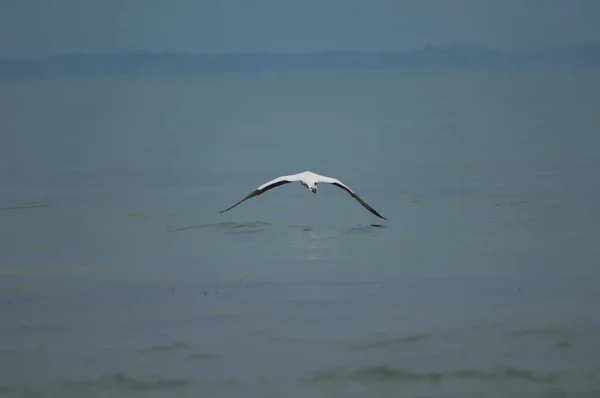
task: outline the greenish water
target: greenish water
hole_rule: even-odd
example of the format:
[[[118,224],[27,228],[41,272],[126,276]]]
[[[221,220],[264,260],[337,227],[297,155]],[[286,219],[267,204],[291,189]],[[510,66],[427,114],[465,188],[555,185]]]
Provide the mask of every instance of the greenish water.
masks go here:
[[[302,396],[533,397],[594,396],[600,392],[598,293],[600,166],[598,151],[600,76],[596,71],[533,71],[259,76],[211,78],[120,78],[0,80],[0,319],[0,395],[17,396],[39,393],[45,396]],[[338,187],[321,185],[317,196],[297,183],[276,188],[223,214],[217,214],[271,178],[306,170],[339,178],[389,220],[379,220]]]

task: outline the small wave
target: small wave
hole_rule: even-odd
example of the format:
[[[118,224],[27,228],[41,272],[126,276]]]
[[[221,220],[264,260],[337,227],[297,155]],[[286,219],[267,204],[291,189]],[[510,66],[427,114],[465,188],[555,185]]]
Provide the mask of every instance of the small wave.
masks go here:
[[[510,202],[508,203],[510,207],[511,206],[525,204],[528,202],[526,201],[513,201],[515,202]]]
[[[150,215],[146,213],[142,212],[131,212],[125,214],[126,217],[137,218],[150,218]]]
[[[156,375],[150,375],[142,377],[134,377],[119,373],[104,376],[99,380],[105,384],[111,384],[126,390],[136,391],[165,390],[176,389],[188,386],[195,383],[194,379],[180,378],[166,378]]]
[[[204,228],[208,226],[207,224],[200,224],[202,225],[197,225],[181,227],[169,229],[168,232],[176,232],[183,231],[187,230],[192,229]]]
[[[232,222],[225,222],[205,224],[201,224],[181,227],[169,229],[168,232],[179,232],[188,230],[193,229],[212,228],[219,229],[223,229],[230,233],[257,232],[264,231],[267,227],[271,225],[270,223],[259,221],[242,223]]]
[[[531,337],[535,338],[546,337],[562,337],[569,338],[574,337],[569,333],[564,330],[558,328],[550,327],[542,327],[540,328],[526,328],[510,330],[508,334],[514,337]]]
[[[195,353],[189,354],[187,358],[190,360],[207,360],[218,359],[222,358],[218,355],[209,353],[203,353],[197,352],[199,353]]]
[[[535,341],[545,341],[551,347],[562,350],[567,349],[573,346],[578,336],[561,329],[550,327],[543,328],[527,328],[512,330],[506,333],[514,338],[521,339],[531,339]]]
[[[134,392],[167,391],[182,389],[195,385],[198,382],[194,379],[184,378],[166,378],[153,374],[137,376],[132,376],[122,373],[110,373],[112,374],[103,375],[96,379],[80,380],[61,380],[57,382],[52,386],[33,386],[28,383],[17,385],[6,385],[0,386],[0,393],[24,396],[42,396],[47,394],[51,396],[93,396],[97,393],[102,392]]]
[[[395,338],[378,340],[378,341],[363,343],[345,343],[344,345],[348,346],[354,350],[365,350],[374,349],[396,345],[405,344],[415,343],[420,342],[428,338],[429,336],[425,334],[415,334],[417,335],[412,335]]]
[[[289,228],[298,229],[299,229],[305,232],[309,232],[314,230],[314,227],[310,226],[302,225],[290,225]]]
[[[440,372],[438,371],[430,371],[420,372],[403,369],[398,369],[384,365],[377,365],[359,368],[353,371],[347,372],[337,370],[327,371],[319,371],[315,372],[305,380],[310,383],[314,383],[334,381],[350,381],[362,383],[382,382],[425,381],[438,382],[447,379],[471,379],[477,381],[523,381],[539,383],[553,383],[557,381],[559,377],[557,374],[539,374],[529,370],[514,368],[499,369],[494,371],[490,371],[470,369]]]
[[[158,352],[177,351],[188,350],[192,348],[191,346],[183,342],[175,342],[168,344],[151,346],[142,350],[142,352]]]
[[[277,337],[272,337],[268,339],[271,341],[276,342],[280,342],[286,345],[302,345],[308,342],[304,339],[296,337],[281,337],[275,336]]]
[[[2,207],[1,206],[0,211],[21,210],[31,209],[44,208],[52,207],[48,204],[44,203],[40,201],[28,201],[24,203],[26,204],[21,205]]]
[[[572,341],[564,339],[553,344],[553,348],[554,347],[558,349],[566,349],[572,347],[574,343]]]

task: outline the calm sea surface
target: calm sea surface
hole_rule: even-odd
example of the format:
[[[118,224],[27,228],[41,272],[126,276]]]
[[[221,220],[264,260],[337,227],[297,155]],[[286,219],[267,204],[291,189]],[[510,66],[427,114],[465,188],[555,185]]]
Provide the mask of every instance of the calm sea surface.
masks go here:
[[[600,387],[600,71],[520,71],[328,75],[277,75],[199,78],[116,78],[0,80],[0,396],[97,397],[599,397]],[[377,219],[340,188],[322,184],[316,196],[297,183],[277,188],[224,214],[219,213],[271,178],[307,170],[339,178],[389,220]]]

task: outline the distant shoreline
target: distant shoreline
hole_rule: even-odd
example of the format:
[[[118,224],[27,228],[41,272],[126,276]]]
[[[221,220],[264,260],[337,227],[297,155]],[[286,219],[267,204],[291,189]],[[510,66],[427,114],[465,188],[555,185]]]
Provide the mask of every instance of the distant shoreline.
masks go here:
[[[62,54],[36,59],[0,60],[0,77],[57,77],[80,76],[185,76],[317,72],[361,72],[415,70],[508,69],[527,67],[547,67],[558,68],[565,67],[600,68],[600,43],[576,43],[534,50],[506,52],[490,48],[458,45],[438,47],[431,46],[403,51],[384,51],[380,52],[358,51],[327,51],[294,54],[272,53],[186,54],[164,53],[153,53],[145,51],[137,51],[119,54]]]

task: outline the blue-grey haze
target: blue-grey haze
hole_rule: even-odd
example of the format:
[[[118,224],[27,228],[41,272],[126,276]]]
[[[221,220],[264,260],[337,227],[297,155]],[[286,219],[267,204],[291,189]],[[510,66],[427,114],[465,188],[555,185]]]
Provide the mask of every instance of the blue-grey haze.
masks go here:
[[[600,40],[600,3],[595,0],[304,0],[176,0],[105,0],[101,1],[81,0],[3,0],[0,5],[0,58],[35,58],[63,53],[112,53],[141,49],[157,52],[196,53],[249,52],[309,52],[325,50],[403,50],[428,45],[447,45],[453,43],[488,46],[505,50],[517,50],[570,42]]]

